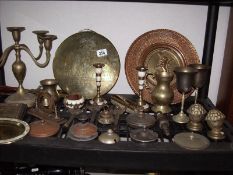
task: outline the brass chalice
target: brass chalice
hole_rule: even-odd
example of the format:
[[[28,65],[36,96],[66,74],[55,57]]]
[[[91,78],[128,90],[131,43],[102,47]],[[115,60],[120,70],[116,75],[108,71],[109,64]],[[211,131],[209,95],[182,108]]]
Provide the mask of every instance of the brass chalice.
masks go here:
[[[193,87],[195,88],[195,105],[197,102],[199,88],[203,87],[203,86],[205,83],[207,79],[209,74],[210,66],[209,66],[202,64],[190,64],[189,67],[191,67],[197,70],[197,72],[194,77]]]
[[[177,123],[187,123],[189,120],[188,116],[183,112],[184,107],[185,93],[188,93],[192,88],[194,77],[194,76],[197,72],[197,70],[193,68],[189,67],[176,67],[174,70],[175,75],[176,73],[176,84],[178,91],[182,93],[182,97],[181,110],[177,115],[173,116],[173,120]]]

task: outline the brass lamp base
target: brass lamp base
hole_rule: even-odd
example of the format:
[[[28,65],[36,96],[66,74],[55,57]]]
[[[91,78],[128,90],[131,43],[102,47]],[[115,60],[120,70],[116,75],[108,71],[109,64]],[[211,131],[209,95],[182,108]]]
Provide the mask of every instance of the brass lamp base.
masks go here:
[[[152,111],[156,113],[157,112],[168,113],[172,111],[170,107],[171,106],[163,105],[155,105],[151,108],[152,110]]]
[[[225,136],[224,132],[221,131],[215,132],[213,130],[208,132],[207,131],[207,136],[212,139],[215,140],[221,140],[225,138]]]
[[[187,128],[191,131],[201,131],[203,127],[201,123],[196,123],[191,121],[187,124]]]
[[[173,117],[173,121],[177,123],[183,124],[184,123],[188,123],[189,122],[189,118],[188,117],[185,113],[181,111],[181,112],[174,116]]]
[[[35,95],[30,93],[26,93],[20,94],[16,92],[5,99],[5,103],[21,103],[25,104],[29,107],[31,107],[35,104],[36,98],[36,96]]]

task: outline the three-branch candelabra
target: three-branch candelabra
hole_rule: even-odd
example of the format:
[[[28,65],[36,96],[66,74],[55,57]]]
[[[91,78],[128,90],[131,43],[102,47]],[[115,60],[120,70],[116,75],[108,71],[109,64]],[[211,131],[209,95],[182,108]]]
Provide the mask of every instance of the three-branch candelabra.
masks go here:
[[[7,48],[3,53],[0,59],[0,67],[2,67],[5,63],[9,55],[13,50],[15,51],[16,59],[14,63],[12,65],[12,70],[15,77],[18,82],[19,86],[18,87],[17,92],[9,96],[5,101],[7,103],[22,103],[26,104],[30,107],[34,105],[35,99],[35,95],[29,93],[24,89],[23,84],[24,79],[26,75],[26,67],[25,63],[21,60],[21,51],[23,50],[28,53],[38,67],[43,68],[47,66],[50,60],[50,52],[52,48],[52,41],[58,38],[54,35],[47,35],[48,31],[38,30],[40,31],[33,31],[33,33],[37,35],[37,37],[39,44],[39,54],[36,58],[25,44],[20,44],[21,32],[25,30],[25,27],[8,27],[7,30],[11,32],[15,43]],[[38,60],[42,57],[43,49],[44,47],[46,51],[46,59],[44,63],[39,63]]]

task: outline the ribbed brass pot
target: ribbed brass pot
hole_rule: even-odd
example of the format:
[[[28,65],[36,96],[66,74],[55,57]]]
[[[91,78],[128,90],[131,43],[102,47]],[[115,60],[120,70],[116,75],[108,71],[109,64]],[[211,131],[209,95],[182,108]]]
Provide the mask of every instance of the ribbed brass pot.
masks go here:
[[[172,103],[174,97],[174,93],[171,87],[170,88],[170,84],[173,78],[173,74],[174,73],[162,71],[164,72],[157,72],[155,75],[157,82],[157,84],[153,90],[151,96],[152,94],[152,98],[154,106],[152,107],[152,111],[157,112],[161,111],[163,113],[167,113],[171,112],[170,104]]]

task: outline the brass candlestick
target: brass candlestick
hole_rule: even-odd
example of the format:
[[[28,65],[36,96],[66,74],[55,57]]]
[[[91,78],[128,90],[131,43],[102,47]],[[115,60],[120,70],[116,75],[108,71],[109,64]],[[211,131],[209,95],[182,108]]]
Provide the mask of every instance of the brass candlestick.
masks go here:
[[[21,50],[23,50],[28,53],[38,67],[43,68],[47,66],[50,60],[50,52],[52,48],[52,41],[58,38],[54,35],[47,35],[48,31],[42,31],[42,30],[32,32],[37,35],[37,37],[39,44],[39,55],[35,58],[32,53],[28,47],[24,44],[19,44],[21,35],[21,32],[25,30],[25,27],[8,27],[7,30],[11,32],[15,43],[7,48],[3,53],[0,59],[0,67],[2,67],[5,63],[9,55],[12,50],[15,50],[16,55],[16,59],[14,63],[12,65],[12,69],[13,73],[19,84],[18,88],[16,93],[9,96],[5,101],[7,103],[22,103],[27,104],[29,108],[30,107],[35,103],[35,99],[36,99],[35,95],[29,93],[24,89],[23,84],[24,79],[26,75],[26,67],[25,63],[21,60]],[[41,58],[43,51],[43,44],[46,51],[46,58],[45,62],[41,64],[37,61]]]
[[[194,76],[197,71],[196,70],[196,69],[189,67],[178,67],[174,69],[174,73],[176,74],[176,84],[178,91],[182,93],[182,97],[181,110],[177,115],[173,116],[173,121],[177,122],[178,123],[187,123],[189,120],[188,116],[184,113],[184,107],[185,93],[189,92],[191,90],[193,83]]]
[[[146,72],[148,69],[142,66],[140,66],[136,68],[138,72],[138,77],[139,93],[138,105],[139,109],[141,107],[145,110],[149,108],[149,105],[143,100],[142,95],[145,83]]]
[[[92,65],[95,67],[96,78],[97,94],[95,98],[93,99],[93,103],[99,106],[102,106],[105,102],[105,101],[101,96],[100,90],[101,86],[101,77],[103,69],[103,68],[105,65],[101,63],[96,63]]]

